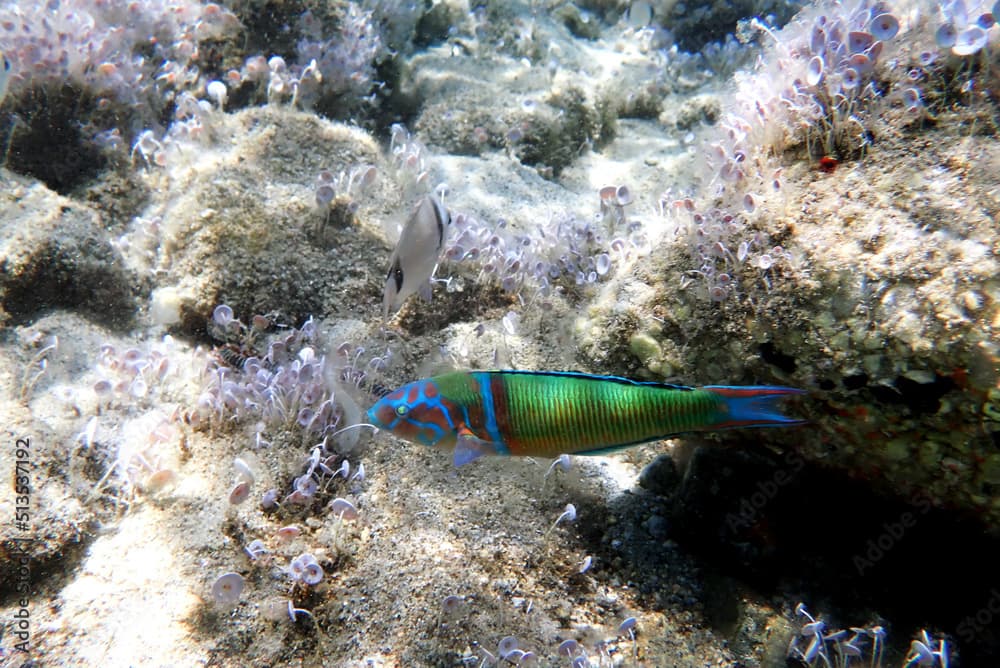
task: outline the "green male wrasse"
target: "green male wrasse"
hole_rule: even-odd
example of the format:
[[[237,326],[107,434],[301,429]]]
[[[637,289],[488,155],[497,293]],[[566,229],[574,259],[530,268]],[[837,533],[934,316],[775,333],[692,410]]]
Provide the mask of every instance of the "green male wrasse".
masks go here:
[[[567,372],[527,371],[491,371],[487,372],[455,372],[409,383],[381,398],[367,413],[369,422],[407,441],[454,451],[454,462],[457,467],[486,455],[556,457],[562,454],[596,455],[689,432],[748,427],[791,426],[805,422],[779,414],[771,404],[785,396],[803,394],[802,390],[777,386],[708,386],[696,388],[653,382],[641,382],[619,377]]]

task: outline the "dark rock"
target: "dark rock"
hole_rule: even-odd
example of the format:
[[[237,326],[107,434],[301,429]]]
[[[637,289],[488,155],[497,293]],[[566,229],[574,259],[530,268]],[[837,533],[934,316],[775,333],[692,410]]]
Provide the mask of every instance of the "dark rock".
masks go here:
[[[4,206],[0,208],[0,310],[0,319],[11,319],[17,322],[28,321],[47,311],[60,308],[76,309],[92,318],[117,327],[125,327],[133,317],[135,305],[132,289],[136,279],[126,268],[121,255],[102,226],[99,216],[87,206],[60,196],[39,183],[14,177],[8,173],[4,177]]]

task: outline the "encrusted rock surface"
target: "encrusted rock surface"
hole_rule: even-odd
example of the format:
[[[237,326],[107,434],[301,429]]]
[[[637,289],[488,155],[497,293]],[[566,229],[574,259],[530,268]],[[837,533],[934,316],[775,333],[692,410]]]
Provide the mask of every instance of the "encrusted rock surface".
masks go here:
[[[154,261],[157,286],[175,289],[181,302],[180,327],[186,331],[202,330],[216,303],[228,303],[240,316],[276,312],[286,321],[300,323],[313,313],[348,313],[377,300],[381,286],[381,274],[368,266],[385,264],[388,254],[378,221],[389,209],[405,207],[372,138],[358,129],[288,109],[253,108],[219,119],[218,131],[233,135],[234,141],[216,149],[208,160],[171,172],[175,181],[153,198],[145,216],[160,218]],[[380,173],[355,214],[352,209],[329,213],[316,204],[315,181],[323,169],[348,179],[352,170],[372,164]],[[345,218],[341,221],[332,220],[336,212]]]
[[[133,288],[137,277],[127,270],[118,249],[114,246],[99,214],[86,204],[57,194],[38,182],[3,171],[0,175],[0,288],[0,320],[28,321],[54,309],[72,306],[94,318],[125,327],[132,322],[135,305]]]
[[[670,239],[609,289],[608,308],[579,326],[582,348],[591,363],[695,383],[768,381],[809,389],[801,408],[811,424],[794,431],[752,435],[802,454],[809,461],[867,481],[874,489],[906,499],[918,493],[929,495],[935,505],[976,517],[992,530],[1000,529],[1000,507],[997,503],[1000,425],[997,418],[1000,351],[1000,286],[995,221],[1000,213],[998,171],[980,167],[998,162],[998,148],[995,142],[973,142],[943,125],[940,129],[882,145],[858,165],[847,165],[829,174],[801,166],[785,174],[789,184],[782,207],[755,212],[748,222],[791,255],[791,260],[762,276],[747,266],[742,296],[711,307],[678,289],[691,265]]]

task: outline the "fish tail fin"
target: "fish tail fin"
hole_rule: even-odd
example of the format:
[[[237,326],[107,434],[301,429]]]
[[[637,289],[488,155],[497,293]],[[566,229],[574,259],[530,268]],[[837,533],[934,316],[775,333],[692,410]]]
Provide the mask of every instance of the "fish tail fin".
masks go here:
[[[714,393],[723,400],[716,420],[710,427],[715,429],[754,427],[790,426],[804,424],[806,420],[786,416],[777,410],[773,403],[787,397],[805,394],[804,390],[779,386],[706,386],[701,389]]]

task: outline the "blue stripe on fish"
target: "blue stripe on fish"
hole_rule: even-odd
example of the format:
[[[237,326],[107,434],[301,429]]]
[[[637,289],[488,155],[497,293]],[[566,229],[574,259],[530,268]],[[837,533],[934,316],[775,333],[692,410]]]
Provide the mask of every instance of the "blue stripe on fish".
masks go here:
[[[490,439],[498,449],[498,454],[508,454],[507,448],[503,443],[503,439],[500,433],[497,423],[494,398],[491,383],[491,378],[490,374],[481,372],[472,374],[478,386],[482,400],[485,419],[485,427],[490,437]]]

